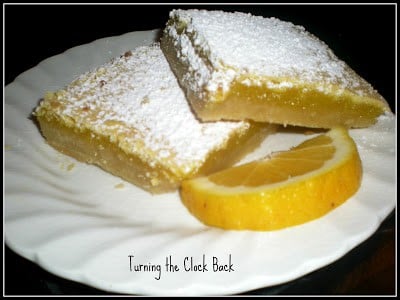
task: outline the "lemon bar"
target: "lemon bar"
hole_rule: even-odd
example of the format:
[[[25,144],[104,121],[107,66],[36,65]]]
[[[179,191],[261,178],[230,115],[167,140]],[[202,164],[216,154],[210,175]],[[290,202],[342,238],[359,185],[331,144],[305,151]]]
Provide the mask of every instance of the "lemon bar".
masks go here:
[[[266,18],[238,12],[194,10],[173,10],[163,33],[161,47],[198,117],[206,121],[215,120],[240,120],[251,119],[257,121],[313,127],[329,128],[340,125],[348,127],[365,127],[375,123],[377,117],[390,109],[386,101],[371,85],[358,75],[345,63],[337,58],[327,45],[301,27],[275,18]]]
[[[81,161],[97,165],[107,171],[143,188],[153,193],[167,192],[177,188],[183,179],[215,171],[231,165],[244,155],[259,145],[266,135],[273,130],[275,126],[246,122],[219,122],[201,123],[192,112],[188,103],[158,44],[136,48],[89,72],[82,75],[64,88],[55,92],[48,92],[35,111],[41,130],[48,143],[56,149]]]

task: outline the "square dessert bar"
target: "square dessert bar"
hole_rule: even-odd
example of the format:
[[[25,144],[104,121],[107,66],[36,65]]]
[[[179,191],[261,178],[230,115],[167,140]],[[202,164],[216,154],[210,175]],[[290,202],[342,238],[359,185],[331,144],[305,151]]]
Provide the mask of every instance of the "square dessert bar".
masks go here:
[[[166,192],[177,188],[183,179],[218,170],[231,165],[260,144],[267,134],[274,129],[273,125],[246,122],[218,122],[202,123],[193,114],[187,101],[158,44],[144,46],[128,52],[96,69],[82,75],[64,88],[55,92],[48,92],[34,112],[39,122],[41,131],[48,143],[56,149],[81,161],[97,165],[109,172],[154,193]]]
[[[219,11],[193,10],[172,10],[161,41],[161,47],[198,117],[203,120],[238,120],[251,119],[256,121],[315,127],[329,128],[340,125],[348,127],[363,127],[372,125],[380,114],[390,109],[383,97],[367,82],[359,76],[347,65],[336,57],[327,45],[301,27],[273,18],[266,18],[238,12],[233,13]]]

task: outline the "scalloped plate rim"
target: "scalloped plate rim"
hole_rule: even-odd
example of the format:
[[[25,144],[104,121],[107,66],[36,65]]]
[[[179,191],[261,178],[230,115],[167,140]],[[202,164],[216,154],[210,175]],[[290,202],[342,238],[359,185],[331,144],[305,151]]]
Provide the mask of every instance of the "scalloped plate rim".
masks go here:
[[[386,203],[386,210],[380,214],[375,214],[376,221],[366,229],[360,231],[357,235],[353,235],[351,240],[347,240],[342,246],[340,251],[332,252],[329,256],[317,257],[322,261],[313,262],[307,265],[307,261],[297,264],[297,268],[286,272],[285,275],[278,278],[269,278],[265,275],[253,274],[246,279],[238,280],[237,286],[233,287],[209,285],[206,283],[189,281],[189,285],[194,289],[186,288],[176,291],[165,288],[154,289],[154,286],[147,285],[139,287],[134,284],[131,286],[125,284],[125,289],[121,287],[114,288],[97,282],[92,278],[88,278],[82,270],[75,275],[62,277],[98,288],[106,291],[124,293],[134,293],[160,295],[167,294],[175,295],[200,294],[226,294],[243,292],[286,282],[297,278],[322,267],[338,259],[372,235],[386,216],[394,209],[396,203]],[[74,47],[65,51],[62,53],[45,59],[36,66],[20,74],[10,85],[17,83],[23,78],[25,81],[30,76],[36,72],[43,72],[42,69],[52,61],[61,60],[77,51],[84,50],[96,43],[100,45],[109,41],[125,43],[130,43],[125,39],[134,39],[139,34],[150,37],[149,38],[159,34],[160,29],[156,29],[151,31],[129,32],[121,35],[97,39],[90,43]],[[29,254],[29,249],[25,249],[21,246],[14,244],[12,235],[10,236],[5,229],[5,242],[13,251],[26,258],[33,261],[48,271],[56,275],[60,276],[61,271],[50,267],[38,260],[39,252]],[[6,206],[8,200],[4,199],[3,206]],[[7,191],[5,188],[5,198],[11,198],[7,197]],[[145,41],[134,41],[139,44]],[[12,104],[7,102],[7,97],[5,103]]]

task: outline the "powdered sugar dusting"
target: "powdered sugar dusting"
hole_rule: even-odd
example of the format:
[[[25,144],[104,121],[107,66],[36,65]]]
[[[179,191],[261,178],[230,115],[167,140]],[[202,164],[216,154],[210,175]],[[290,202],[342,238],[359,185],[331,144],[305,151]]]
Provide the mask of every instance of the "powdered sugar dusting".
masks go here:
[[[248,73],[279,78],[292,78],[306,82],[338,86],[343,89],[349,89],[361,96],[368,94],[377,95],[370,85],[353,71],[342,61],[337,58],[327,45],[301,27],[275,18],[266,18],[238,12],[232,13],[217,11],[193,10],[175,10],[170,13],[170,21],[165,30],[165,34],[171,36],[181,56],[192,56],[183,59],[189,61],[194,74],[196,74],[197,80],[188,80],[194,91],[199,92],[204,88],[210,91],[214,91],[219,88],[225,90],[229,88],[229,84],[235,77],[232,72],[237,76]],[[218,74],[213,74],[214,70]],[[207,82],[206,86],[202,82]]]
[[[250,125],[246,122],[228,122],[200,123],[193,114],[158,44],[152,46],[140,47],[127,53],[100,67],[79,77],[62,91],[57,92],[60,104],[56,111],[64,118],[72,118],[77,126],[90,129],[99,134],[108,136],[119,144],[122,148],[132,152],[137,152],[143,156],[155,156],[157,161],[153,162],[186,168],[184,172],[191,172],[203,163],[210,151],[219,147],[226,142],[231,134],[238,130],[246,130]]]

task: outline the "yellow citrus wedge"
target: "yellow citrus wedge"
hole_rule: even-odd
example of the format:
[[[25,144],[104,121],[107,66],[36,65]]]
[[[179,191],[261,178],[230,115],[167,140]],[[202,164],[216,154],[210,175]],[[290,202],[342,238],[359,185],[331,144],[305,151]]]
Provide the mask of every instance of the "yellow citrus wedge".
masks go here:
[[[275,230],[304,223],[324,215],[344,202],[357,191],[361,183],[362,171],[361,161],[355,144],[345,128],[339,127],[331,130],[326,133],[307,140],[288,151],[273,153],[263,160],[255,161],[218,172],[208,176],[184,181],[181,188],[181,197],[184,204],[192,214],[205,224],[226,229]]]

